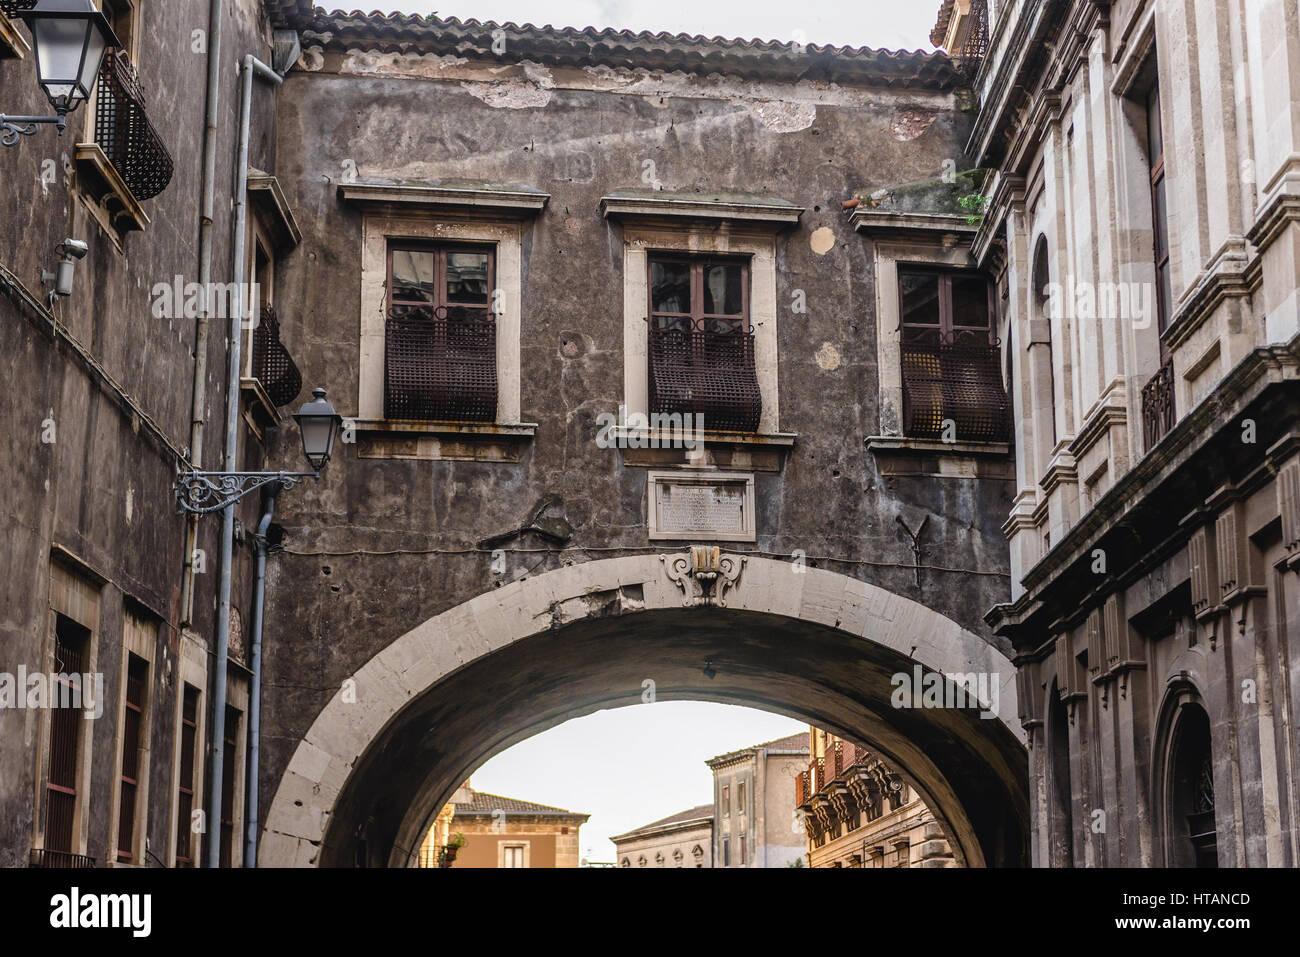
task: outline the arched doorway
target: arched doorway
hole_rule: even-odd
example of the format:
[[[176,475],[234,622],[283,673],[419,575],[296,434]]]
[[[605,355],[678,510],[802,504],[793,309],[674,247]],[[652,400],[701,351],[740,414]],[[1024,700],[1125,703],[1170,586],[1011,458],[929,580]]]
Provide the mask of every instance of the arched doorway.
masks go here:
[[[1163,711],[1156,766],[1159,775],[1162,817],[1159,832],[1163,841],[1166,865],[1173,867],[1218,867],[1212,739],[1209,718],[1198,693],[1189,685],[1183,684],[1172,688]]]
[[[371,659],[322,711],[294,753],[268,813],[260,853],[263,865],[402,866],[410,862],[428,823],[468,772],[496,753],[549,727],[597,710],[640,703],[649,680],[658,700],[693,699],[754,706],[800,719],[870,746],[897,767],[942,820],[953,851],[968,866],[1025,864],[1028,826],[1027,761],[1014,698],[1014,667],[993,645],[918,603],[846,576],[753,556],[724,555],[698,567],[689,553],[595,561],[563,568],[486,593],[416,627]],[[936,674],[982,679],[983,701],[954,708],[954,682],[939,681],[948,699],[930,707],[918,694],[914,707],[897,707],[897,682]]]

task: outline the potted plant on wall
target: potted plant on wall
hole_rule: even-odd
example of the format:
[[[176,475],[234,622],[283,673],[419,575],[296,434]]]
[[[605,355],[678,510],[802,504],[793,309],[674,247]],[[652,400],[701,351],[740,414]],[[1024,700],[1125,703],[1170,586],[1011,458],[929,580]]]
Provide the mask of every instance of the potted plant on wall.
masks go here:
[[[457,833],[449,836],[447,844],[443,846],[442,851],[440,865],[442,867],[450,867],[454,862],[460,849],[465,845],[466,841],[463,833]]]

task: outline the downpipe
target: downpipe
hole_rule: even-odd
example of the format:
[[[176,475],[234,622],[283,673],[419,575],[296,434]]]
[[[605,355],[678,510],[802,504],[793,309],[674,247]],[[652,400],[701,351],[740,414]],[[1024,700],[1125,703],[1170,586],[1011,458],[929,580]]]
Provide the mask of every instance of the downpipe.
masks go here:
[[[256,76],[277,86],[283,83],[283,77],[252,55],[247,55],[243,62],[239,138],[236,171],[235,198],[234,274],[241,284],[231,320],[228,351],[229,361],[225,442],[225,471],[236,472],[239,428],[241,357],[243,322],[247,212],[247,187],[253,80]],[[216,627],[216,652],[211,739],[213,743],[208,809],[208,867],[220,867],[220,816],[223,787],[227,667],[233,550],[234,504],[222,510],[221,566]]]
[[[216,152],[218,137],[218,110],[220,86],[220,64],[223,0],[210,0],[208,36],[208,64],[203,155],[203,185],[199,230],[199,289],[208,290],[211,276],[212,236],[214,221]],[[202,296],[196,325],[194,374],[192,388],[192,416],[189,447],[190,468],[202,469],[204,428],[206,417],[206,376],[209,324],[207,312],[208,296]],[[194,561],[198,543],[198,515],[187,514],[181,598],[181,619],[186,623],[193,623],[196,568]]]
[[[251,645],[251,681],[249,715],[249,739],[247,785],[247,821],[244,858],[244,866],[250,868],[256,867],[257,839],[259,826],[258,803],[259,798],[258,785],[260,749],[260,709],[261,667],[266,565],[268,548],[267,535],[273,517],[278,486],[272,484],[267,492],[265,510],[256,532],[257,553]]]

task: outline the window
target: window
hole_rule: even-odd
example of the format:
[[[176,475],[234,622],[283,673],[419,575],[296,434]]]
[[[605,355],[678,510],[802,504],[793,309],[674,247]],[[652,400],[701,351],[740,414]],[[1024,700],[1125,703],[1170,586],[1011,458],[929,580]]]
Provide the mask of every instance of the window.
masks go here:
[[[76,853],[80,842],[79,805],[78,800],[82,744],[81,731],[88,726],[81,710],[71,707],[51,707],[50,712],[50,742],[46,780],[46,798],[44,832],[45,850],[68,854]],[[85,674],[91,634],[90,630],[62,614],[56,614],[54,670],[60,696],[67,693],[73,701],[70,676]]]
[[[495,250],[493,246],[399,243],[388,246],[388,307],[385,328],[384,375],[384,418],[429,421],[495,421],[497,412],[497,366],[495,280]]]
[[[222,791],[220,831],[220,867],[232,867],[234,862],[236,798],[236,771],[237,745],[242,711],[227,704],[224,729]]]
[[[746,812],[746,786],[744,782],[738,784],[737,800],[738,806],[738,814],[743,816]]]
[[[1010,411],[1001,371],[994,319],[995,311],[993,286],[978,272],[900,266],[898,272],[905,435],[910,437],[954,441],[1009,442],[1010,433]]]
[[[149,678],[149,666],[147,661],[133,654],[128,654],[126,689],[122,718],[123,726],[121,741],[117,853],[117,862],[143,864],[142,860],[137,859],[136,834],[144,797],[141,776],[147,767],[146,712]]]
[[[747,841],[745,833],[743,831],[739,836],[739,864],[744,867],[747,863]]]
[[[722,850],[723,866],[726,867],[730,866],[730,851],[729,838],[725,837],[722,840]]]
[[[649,390],[650,412],[670,415],[692,413],[704,416],[704,427],[710,431],[753,432],[758,430],[763,405],[755,365],[754,337],[750,322],[750,267],[747,259],[715,257],[704,258],[652,253],[649,257]]]
[[[730,789],[729,785],[724,785],[722,789],[722,800],[721,804],[722,808],[722,816],[725,818],[729,817],[730,805]]]
[[[186,682],[183,688],[180,735],[180,759],[177,789],[178,795],[176,818],[176,865],[180,867],[190,867],[194,865],[193,835],[191,822],[196,800],[196,771],[199,763],[198,746],[198,726],[200,691]]]
[[[1176,418],[1172,361],[1172,354],[1163,335],[1169,321],[1172,302],[1165,168],[1161,114],[1161,101],[1158,82],[1153,82],[1145,100],[1145,113],[1152,207],[1153,253],[1156,275],[1157,328],[1160,335],[1160,368],[1142,390],[1142,407],[1145,449],[1149,450],[1172,428]]]
[[[503,861],[502,866],[505,868],[525,868],[525,847],[522,845],[505,845],[503,848]]]

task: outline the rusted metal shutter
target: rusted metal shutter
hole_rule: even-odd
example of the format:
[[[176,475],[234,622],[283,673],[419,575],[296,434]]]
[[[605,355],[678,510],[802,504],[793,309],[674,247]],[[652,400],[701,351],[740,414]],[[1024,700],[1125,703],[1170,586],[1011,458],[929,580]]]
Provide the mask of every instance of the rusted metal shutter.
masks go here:
[[[497,405],[496,322],[483,310],[460,310],[441,307],[418,313],[388,316],[385,331],[385,377],[384,416],[389,419],[495,422]]]
[[[278,316],[274,308],[268,305],[261,305],[259,312],[259,321],[253,332],[252,371],[276,407],[288,405],[296,399],[302,388],[301,373],[281,340]]]
[[[904,344],[902,355],[905,432],[908,437],[944,439],[946,421],[952,421],[957,441],[1010,442],[1010,410],[999,365],[999,346],[961,343]]]
[[[710,431],[752,432],[758,431],[762,408],[761,395],[757,381],[753,333],[745,331],[717,332],[704,330],[693,324],[691,329],[663,328],[650,330],[650,412],[659,414],[692,413],[703,416],[704,428]]]

